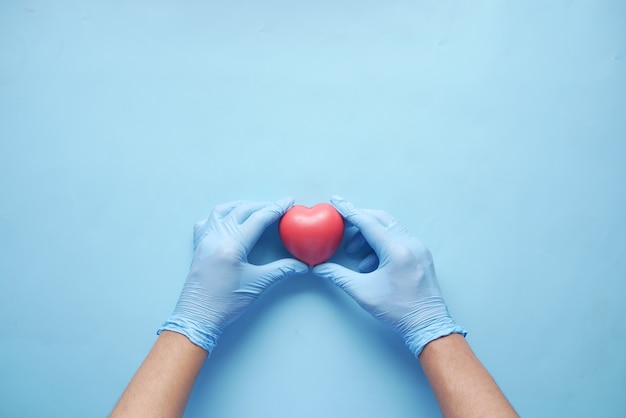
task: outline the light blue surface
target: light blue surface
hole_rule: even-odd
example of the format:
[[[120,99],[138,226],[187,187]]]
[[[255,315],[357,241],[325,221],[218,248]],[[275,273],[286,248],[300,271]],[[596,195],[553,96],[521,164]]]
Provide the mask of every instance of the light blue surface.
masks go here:
[[[620,417],[626,408],[626,237],[626,2],[616,1],[433,2],[147,2],[1,1],[0,17],[0,417],[70,417],[107,415],[155,339],[155,330],[173,309],[191,260],[192,223],[206,216],[214,205],[234,199],[269,200],[292,194],[300,204],[313,205],[339,192],[359,206],[386,209],[431,247],[445,298],[455,319],[470,330],[468,340],[522,416]],[[198,380],[186,416],[239,417],[437,417],[437,407],[419,366],[399,339],[377,323],[332,285],[308,277],[276,285],[226,333]]]

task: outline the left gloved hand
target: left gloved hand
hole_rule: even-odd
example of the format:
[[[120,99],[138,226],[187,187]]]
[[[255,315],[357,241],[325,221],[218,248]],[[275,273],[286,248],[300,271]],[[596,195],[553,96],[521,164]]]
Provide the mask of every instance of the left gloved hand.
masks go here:
[[[250,251],[267,227],[280,218],[293,204],[293,199],[286,198],[274,203],[239,201],[229,203],[216,207],[207,220],[197,223],[194,228],[194,257],[187,279],[175,309],[173,313],[158,331],[166,330],[178,332],[188,337],[190,341],[211,353],[226,326],[239,317],[242,313],[268,286],[290,274],[308,272],[308,266],[294,259],[284,259],[260,266],[249,264],[247,258]]]

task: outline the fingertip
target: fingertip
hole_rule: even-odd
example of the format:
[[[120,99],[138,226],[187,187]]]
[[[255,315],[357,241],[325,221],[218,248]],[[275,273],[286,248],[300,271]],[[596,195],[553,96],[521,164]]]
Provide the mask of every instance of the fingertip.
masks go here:
[[[333,195],[330,200],[331,204],[335,205],[336,206],[340,206],[351,205],[351,203],[349,201],[342,197],[338,195]]]
[[[344,218],[348,218],[353,214],[355,209],[353,204],[342,197],[335,194],[331,199],[331,203],[340,213]]]
[[[316,275],[322,277],[326,277],[330,272],[334,270],[336,265],[333,263],[325,263],[314,266],[311,270],[311,272]]]
[[[281,280],[291,275],[306,273],[310,269],[307,265],[293,258],[286,258],[277,260],[265,265],[256,267],[260,270],[260,276],[270,278],[272,282]]]
[[[311,270],[313,274],[323,278],[328,279],[335,281],[339,278],[347,275],[348,269],[338,264],[332,263],[324,263],[316,266]]]
[[[308,272],[311,268],[306,264],[297,260],[291,258],[292,262],[292,269],[294,273],[298,274],[302,274]]]
[[[288,196],[283,198],[282,198],[275,202],[276,205],[280,208],[282,213],[286,212],[288,209],[292,207],[295,201],[294,197]]]
[[[313,269],[313,274],[326,281],[328,281],[341,288],[346,290],[350,287],[350,283],[354,280],[357,273],[341,265],[332,263],[325,263],[317,266]]]

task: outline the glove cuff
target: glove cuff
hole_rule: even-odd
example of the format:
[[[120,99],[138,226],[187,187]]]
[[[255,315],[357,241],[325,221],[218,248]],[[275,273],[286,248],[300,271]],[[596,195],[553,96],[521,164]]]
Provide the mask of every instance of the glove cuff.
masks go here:
[[[421,329],[411,335],[407,335],[405,338],[405,343],[409,350],[414,354],[416,358],[420,355],[426,345],[436,339],[456,333],[465,336],[467,335],[467,331],[462,327],[456,324],[452,318],[448,317],[441,321],[433,324],[429,326],[425,329]]]
[[[157,331],[157,336],[164,330],[176,332],[185,336],[194,344],[202,348],[210,354],[215,347],[222,332],[217,331],[211,332],[201,331],[198,325],[179,317],[173,316],[166,320]]]
[[[400,332],[404,339],[407,346],[416,357],[420,355],[424,347],[430,342],[436,339],[455,333],[461,334],[465,337],[467,332],[464,328],[456,324],[450,315],[446,305],[441,296],[432,296],[421,301],[420,305],[409,314],[405,316],[401,322]]]

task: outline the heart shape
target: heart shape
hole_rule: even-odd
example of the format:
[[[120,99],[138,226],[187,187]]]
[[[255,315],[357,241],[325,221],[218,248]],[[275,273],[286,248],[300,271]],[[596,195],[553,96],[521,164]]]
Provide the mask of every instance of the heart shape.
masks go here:
[[[287,250],[296,258],[312,267],[329,259],[337,249],[343,237],[344,231],[344,225],[343,218],[331,204],[321,203],[310,208],[296,204],[284,214],[279,224],[279,234]]]

